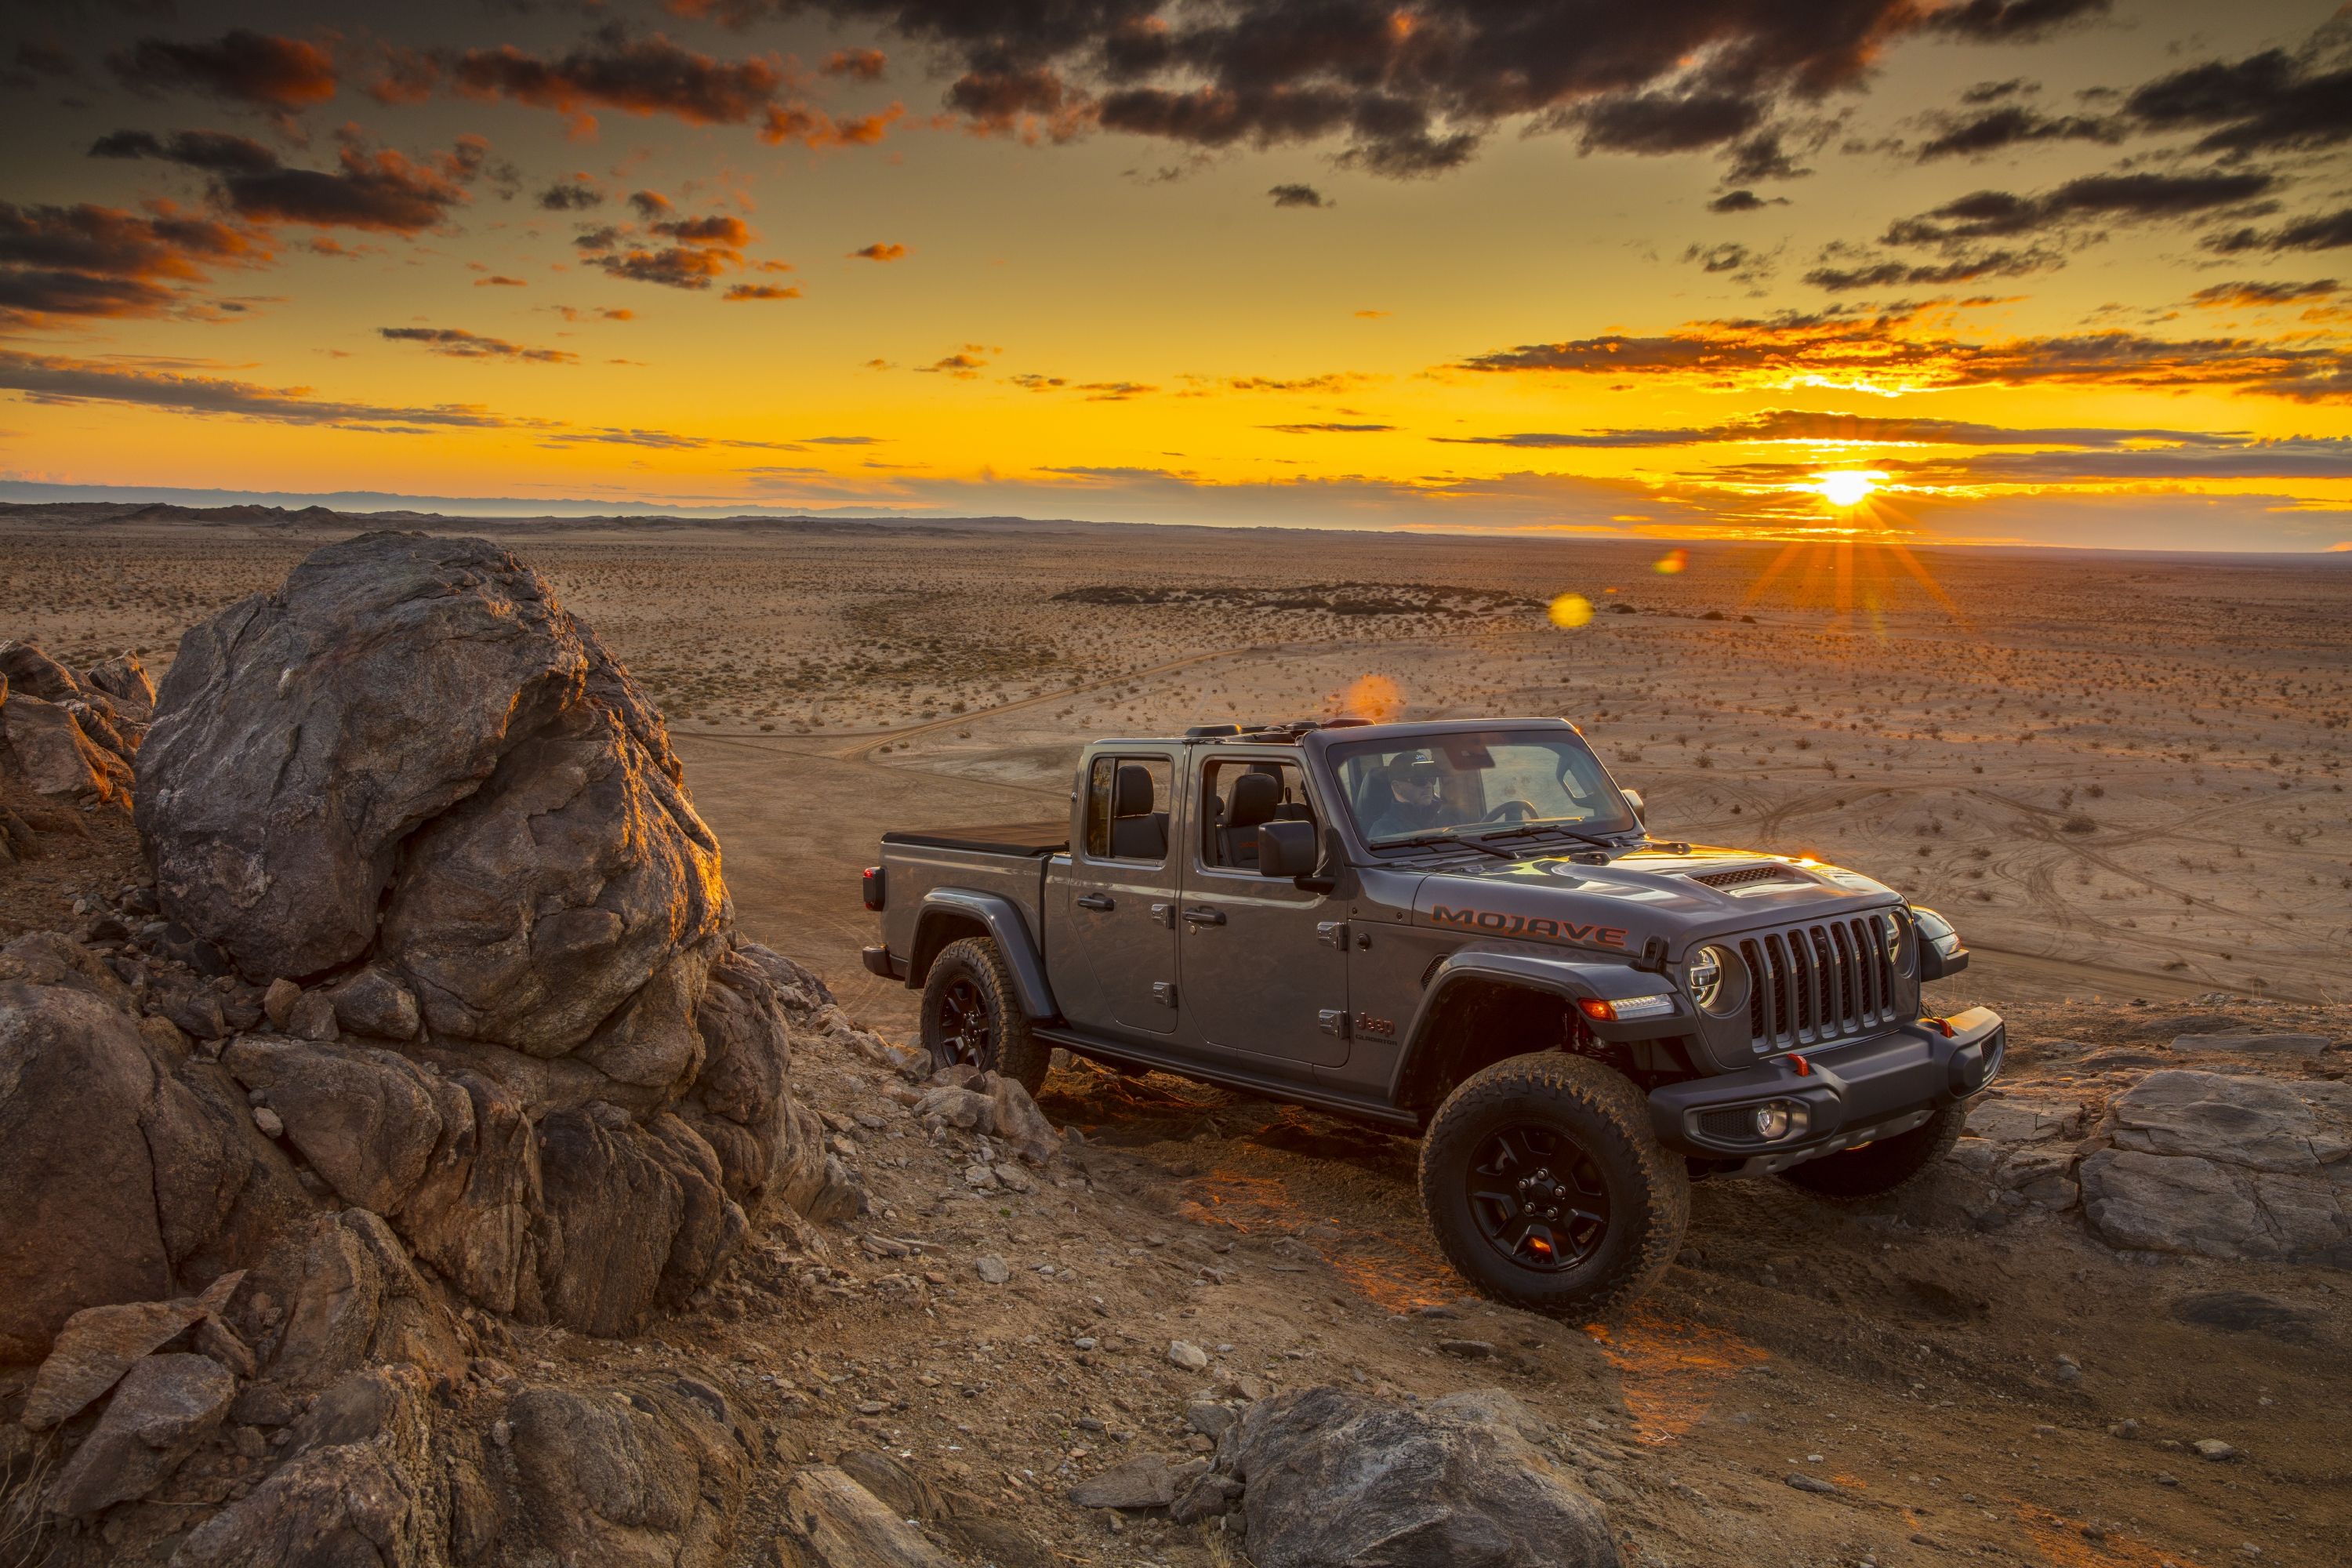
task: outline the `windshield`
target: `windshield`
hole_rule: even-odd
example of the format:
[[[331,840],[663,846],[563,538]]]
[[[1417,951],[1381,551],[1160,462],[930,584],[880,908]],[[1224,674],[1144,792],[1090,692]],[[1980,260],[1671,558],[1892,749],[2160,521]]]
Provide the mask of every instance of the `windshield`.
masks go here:
[[[1464,837],[1530,825],[1550,826],[1573,835],[1603,835],[1633,831],[1639,824],[1588,746],[1575,734],[1553,731],[1497,731],[1452,733],[1334,746],[1329,754],[1343,796],[1366,842],[1378,847],[1434,833]]]

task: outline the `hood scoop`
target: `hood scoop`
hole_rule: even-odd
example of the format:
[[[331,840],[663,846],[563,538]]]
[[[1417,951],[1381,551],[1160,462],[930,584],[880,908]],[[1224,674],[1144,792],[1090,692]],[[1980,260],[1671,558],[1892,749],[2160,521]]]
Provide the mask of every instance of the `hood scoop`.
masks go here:
[[[1690,879],[1710,887],[1734,898],[1791,885],[1814,886],[1814,879],[1792,867],[1783,864],[1767,864],[1718,872],[1691,874]]]

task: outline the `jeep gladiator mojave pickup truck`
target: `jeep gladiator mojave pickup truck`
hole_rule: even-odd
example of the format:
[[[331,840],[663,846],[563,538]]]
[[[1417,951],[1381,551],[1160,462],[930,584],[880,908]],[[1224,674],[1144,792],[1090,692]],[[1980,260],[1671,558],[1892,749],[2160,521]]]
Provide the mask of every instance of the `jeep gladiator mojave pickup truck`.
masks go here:
[[[968,1062],[1039,1087],[1055,1047],[1130,1071],[1159,1069],[1423,1134],[1418,1182],[1429,1222],[1452,1264],[1487,1296],[1533,1310],[1591,1314],[1625,1303],[1653,1283],[1679,1248],[1693,1176],[1775,1174],[1832,1198],[1880,1194],[1913,1179],[1948,1152],[2004,1054],[2002,1020],[1981,1007],[1946,1019],[1920,1016],[1921,982],[1958,972],[1968,957],[1948,922],[1868,877],[1808,859],[1663,841],[1645,831],[1639,795],[1619,788],[1574,725],[1556,718],[1367,725],[1360,721],[1193,729],[1179,739],[1099,740],[1084,752],[1066,822],[934,833],[888,832],[863,888],[885,941],[863,951],[868,970],[922,990],[921,1036],[937,1066]]]

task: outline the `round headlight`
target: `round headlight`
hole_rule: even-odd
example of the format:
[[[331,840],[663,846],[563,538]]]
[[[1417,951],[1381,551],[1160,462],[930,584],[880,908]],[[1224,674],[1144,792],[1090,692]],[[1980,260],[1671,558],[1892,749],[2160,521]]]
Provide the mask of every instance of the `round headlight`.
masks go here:
[[[1740,1004],[1740,961],[1727,949],[1709,944],[1699,949],[1687,963],[1686,982],[1693,1002],[1707,1014],[1723,1016]]]
[[[1889,911],[1880,916],[1887,956],[1890,963],[1896,973],[1907,976],[1912,973],[1915,958],[1908,922]]]

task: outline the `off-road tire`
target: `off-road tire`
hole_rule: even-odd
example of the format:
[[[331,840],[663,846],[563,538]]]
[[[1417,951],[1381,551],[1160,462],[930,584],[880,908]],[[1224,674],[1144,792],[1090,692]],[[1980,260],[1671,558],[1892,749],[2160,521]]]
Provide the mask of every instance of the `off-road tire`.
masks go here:
[[[1645,1099],[1627,1079],[1592,1060],[1553,1052],[1507,1058],[1472,1076],[1451,1094],[1430,1122],[1421,1152],[1420,1184],[1424,1211],[1448,1260],[1481,1294],[1524,1309],[1581,1320],[1608,1315],[1640,1296],[1659,1279],[1677,1252],[1689,1220],[1689,1182],[1685,1161],[1661,1146],[1652,1133]],[[1609,1220],[1588,1258],[1552,1272],[1518,1265],[1482,1233],[1468,1192],[1471,1162],[1500,1130],[1533,1123],[1557,1131],[1590,1159],[1609,1197]]]
[[[1966,1125],[1967,1105],[1955,1104],[1940,1110],[1929,1121],[1904,1133],[1799,1164],[1780,1173],[1782,1179],[1815,1195],[1836,1201],[1856,1201],[1892,1194],[1923,1178],[1951,1151]]]
[[[961,995],[975,998],[985,1011],[991,1037],[974,1065],[1017,1081],[1034,1096],[1041,1087],[1050,1068],[1051,1047],[1034,1037],[1012,978],[995,942],[987,937],[967,937],[950,943],[936,955],[926,975],[921,1013],[921,1039],[935,1072],[962,1059],[942,1026],[942,1016],[951,991],[967,986]]]

